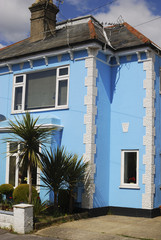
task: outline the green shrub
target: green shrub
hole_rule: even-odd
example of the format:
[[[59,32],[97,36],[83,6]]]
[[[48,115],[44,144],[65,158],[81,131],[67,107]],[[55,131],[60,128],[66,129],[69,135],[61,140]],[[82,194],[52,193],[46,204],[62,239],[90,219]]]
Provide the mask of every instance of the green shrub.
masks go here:
[[[0,185],[0,193],[6,195],[6,198],[8,198],[12,196],[14,190],[13,185],[9,184],[4,184]]]
[[[34,217],[36,217],[45,211],[48,207],[48,201],[46,201],[42,202],[40,198],[41,197],[36,197],[38,198],[33,199],[32,204],[34,205],[33,209],[33,213]]]
[[[69,207],[69,194],[68,190],[64,189],[60,189],[59,191],[58,198],[58,204],[63,211],[67,211]]]
[[[22,184],[18,186],[17,186],[14,191],[13,194],[13,199],[15,203],[28,203],[29,193],[29,185],[27,184]],[[38,194],[36,189],[32,186],[32,198],[33,200],[38,197]]]

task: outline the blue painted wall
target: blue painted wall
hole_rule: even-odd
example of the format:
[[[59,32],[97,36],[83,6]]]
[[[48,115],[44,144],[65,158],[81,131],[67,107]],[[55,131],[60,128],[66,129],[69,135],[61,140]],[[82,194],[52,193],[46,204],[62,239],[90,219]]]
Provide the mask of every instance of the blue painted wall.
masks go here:
[[[97,128],[97,133],[95,139],[96,146],[96,150],[95,161],[96,167],[95,180],[94,178],[95,184],[94,202],[93,204],[94,208],[108,206],[109,204],[109,172],[110,150],[110,108],[111,110],[110,101],[111,75],[111,71],[109,66],[99,61],[97,61],[96,66],[98,70],[98,76],[96,81],[97,91],[97,96],[96,100],[97,112],[96,120],[95,120]],[[105,61],[106,61],[105,57],[103,54],[99,54],[98,57],[99,58]]]
[[[146,78],[145,73],[143,70],[143,63],[138,63],[136,55],[133,55],[131,61],[127,61],[126,57],[122,57],[120,62],[120,66],[112,68],[111,107],[111,120],[110,147],[110,166],[109,170],[110,174],[109,186],[109,205],[112,206],[125,207],[142,208],[142,193],[144,193],[145,189],[144,185],[142,183],[142,174],[144,174],[145,170],[143,163],[143,154],[145,154],[145,148],[143,145],[143,137],[145,134],[145,129],[143,126],[143,118],[145,115],[145,110],[143,107],[143,100],[145,96],[145,91],[143,88],[143,80]],[[127,150],[138,149],[139,151],[139,190],[133,189],[120,189],[121,179],[121,149]],[[126,123],[124,122],[129,122],[129,128],[128,133],[123,133],[122,127],[122,123]]]
[[[76,153],[81,157],[85,151],[85,147],[83,143],[83,136],[85,132],[84,117],[85,112],[86,114],[86,107],[84,104],[84,96],[86,95],[85,78],[87,74],[85,66],[85,60],[75,61],[71,61],[68,53],[62,56],[61,62],[58,62],[57,57],[53,57],[49,58],[49,63],[46,67],[44,60],[40,59],[40,60],[33,61],[33,69],[30,68],[29,63],[25,62],[21,70],[19,64],[13,66],[13,74],[0,75],[0,102],[1,100],[0,109],[0,114],[5,115],[7,119],[14,119],[14,116],[17,116],[17,114],[11,115],[12,92],[13,80],[13,75],[16,74],[30,72],[37,70],[42,69],[54,68],[63,65],[70,65],[69,90],[69,108],[62,110],[57,110],[34,112],[32,114],[35,118],[39,116],[42,120],[46,119],[45,124],[48,118],[49,122],[53,118],[58,118],[64,127],[62,132],[60,136],[55,138],[59,145],[60,143],[65,146],[67,151],[74,153]],[[6,159],[6,144],[2,144],[4,134],[0,134],[1,147],[0,148],[0,168],[3,169],[3,173],[0,174],[0,184],[5,183]],[[87,51],[83,51],[75,54],[77,58],[83,56],[87,56]],[[0,69],[0,73],[9,71],[6,67],[2,69]],[[44,198],[45,192],[40,195]],[[8,137],[8,134],[4,135]]]
[[[156,115],[155,120],[155,129],[156,133],[155,140],[155,149],[156,153],[155,158],[155,179],[154,177],[155,185],[154,206],[155,209],[161,205],[161,189],[160,191],[161,183],[161,142],[161,103],[160,84],[160,76],[161,58],[157,56],[155,58],[155,74],[156,72],[155,79],[155,91],[156,95],[155,104],[155,111]]]
[[[143,156],[145,153],[145,148],[143,145],[143,137],[145,134],[145,129],[143,126],[143,118],[145,115],[145,110],[143,107],[143,100],[145,97],[145,89],[143,89],[143,81],[146,77],[143,67],[143,63],[138,63],[136,55],[133,55],[131,60],[127,61],[126,57],[121,58],[120,66],[111,67],[97,60],[98,76],[96,82],[98,93],[96,100],[97,110],[98,110],[96,118],[97,132],[95,139],[96,147],[96,153],[95,157],[96,171],[94,178],[95,184],[95,189],[93,207],[100,207],[109,206],[142,208],[142,195],[145,191],[145,187],[142,183],[142,176],[145,172],[145,167],[143,164]],[[84,96],[86,96],[85,78],[87,75],[87,70],[85,67],[85,60],[75,61],[71,61],[69,55],[64,54],[60,63],[56,57],[49,58],[49,64],[47,67],[42,59],[34,61],[34,65],[33,69],[30,68],[29,63],[25,62],[22,70],[18,64],[13,66],[14,74],[30,72],[41,69],[52,68],[68,64],[70,65],[69,94],[69,108],[62,110],[43,111],[32,113],[35,118],[39,116],[45,123],[49,123],[53,119],[57,118],[64,127],[62,131],[54,138],[58,145],[65,145],[68,152],[76,153],[81,157],[85,151],[85,146],[83,143],[83,136],[86,130],[84,123],[84,114],[86,114],[86,107],[84,104]],[[121,149],[131,150],[134,149],[139,149],[139,185],[140,189],[120,189],[121,169]],[[155,104],[156,110],[156,117],[155,121],[156,131],[155,146],[156,144],[156,155],[155,160],[156,168],[155,183],[156,189],[154,207],[161,205],[161,192],[160,188],[161,182],[161,166],[160,162],[161,140],[160,119],[161,107],[159,89],[159,68],[161,65],[161,60],[156,56],[155,69],[156,67],[156,81],[155,85],[156,93],[156,100]],[[13,119],[15,115],[11,115],[12,90],[13,80],[13,74],[0,75],[0,114],[5,115],[9,119]],[[0,184],[5,183],[6,163],[6,144],[1,141],[10,135],[6,134],[0,134],[0,169],[4,169],[0,174]],[[128,133],[123,133],[121,124],[125,122],[129,122],[129,129]],[[87,56],[87,51],[74,53],[76,58]],[[105,55],[99,53],[97,57],[106,62]],[[0,68],[0,73],[9,71],[7,68]],[[45,191],[41,193],[41,197],[45,198]],[[81,198],[81,194],[79,194],[79,203]],[[52,145],[56,144],[52,140]],[[144,54],[141,58],[145,59]]]

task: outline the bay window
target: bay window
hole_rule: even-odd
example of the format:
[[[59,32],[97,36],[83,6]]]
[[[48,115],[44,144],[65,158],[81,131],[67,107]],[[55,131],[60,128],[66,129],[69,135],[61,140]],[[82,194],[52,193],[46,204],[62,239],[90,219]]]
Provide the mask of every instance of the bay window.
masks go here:
[[[6,183],[11,184],[15,187],[16,187],[20,184],[29,183],[28,174],[28,172],[26,166],[23,165],[25,164],[18,164],[20,161],[22,157],[22,152],[23,146],[17,142],[8,142],[7,145],[7,153],[6,172]],[[33,167],[32,170],[32,185],[35,186],[38,184],[39,179],[40,169],[36,167]]]
[[[64,66],[66,67],[61,67],[53,69],[37,71],[32,72],[20,75],[14,75],[13,94],[13,103],[12,112],[22,112],[26,110],[28,111],[35,110],[45,109],[64,108],[68,106],[68,94],[69,70],[69,66]]]

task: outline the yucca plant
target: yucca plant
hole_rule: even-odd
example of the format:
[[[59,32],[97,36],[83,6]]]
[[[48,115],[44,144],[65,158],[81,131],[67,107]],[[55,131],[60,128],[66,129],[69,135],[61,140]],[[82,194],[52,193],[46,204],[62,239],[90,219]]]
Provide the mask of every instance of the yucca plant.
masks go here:
[[[69,212],[71,213],[73,210],[73,200],[74,190],[78,183],[84,183],[87,167],[88,164],[83,162],[83,161],[81,157],[80,160],[76,154],[71,154],[66,152],[64,147],[63,146],[54,150],[46,151],[42,158],[41,157],[42,173],[43,173],[40,178],[43,182],[44,183],[43,187],[47,187],[49,190],[54,192],[54,207],[56,208],[58,205],[58,196],[59,190],[64,188],[68,190],[69,192]]]
[[[28,201],[31,205],[32,201],[32,172],[31,170],[33,166],[37,166],[41,168],[41,162],[40,160],[42,156],[42,152],[41,154],[42,149],[45,149],[47,143],[48,143],[51,131],[57,129],[53,128],[53,129],[46,128],[42,125],[37,125],[38,119],[40,118],[33,119],[33,117],[31,117],[30,113],[26,112],[26,114],[22,116],[22,120],[19,120],[21,119],[15,117],[15,119],[16,123],[10,120],[9,122],[10,130],[13,135],[12,137],[6,140],[7,141],[16,141],[23,146],[20,153],[21,155],[19,165],[22,165],[27,166],[28,170],[29,180],[29,199]],[[40,145],[41,147],[41,152],[40,149]]]
[[[58,148],[54,151],[51,149],[50,151],[46,151],[43,155],[41,159],[42,170],[42,174],[40,177],[40,178],[43,182],[46,185],[42,185],[43,187],[47,187],[50,193],[51,190],[52,191],[54,192],[54,207],[57,208],[58,204],[58,195],[59,189],[60,189],[64,186],[65,182],[65,176],[67,168],[67,163],[71,157],[71,156],[67,154],[64,147],[56,147]]]
[[[77,155],[75,153],[69,160],[67,163],[67,167],[65,177],[65,181],[66,181],[69,193],[69,212],[72,213],[73,211],[73,204],[74,194],[74,190],[76,187],[78,183],[83,183],[83,185],[85,181],[85,177],[87,172],[88,162],[84,163],[82,157],[79,159]]]

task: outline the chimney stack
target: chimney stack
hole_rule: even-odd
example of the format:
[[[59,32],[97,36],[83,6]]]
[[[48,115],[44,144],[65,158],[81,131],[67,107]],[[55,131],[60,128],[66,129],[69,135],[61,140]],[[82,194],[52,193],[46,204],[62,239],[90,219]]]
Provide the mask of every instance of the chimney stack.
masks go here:
[[[36,1],[29,9],[31,12],[31,34],[30,32],[31,41],[34,42],[41,40],[42,40],[53,35],[54,35],[56,26],[56,15],[59,11],[59,9],[54,5],[52,0],[36,0]]]

